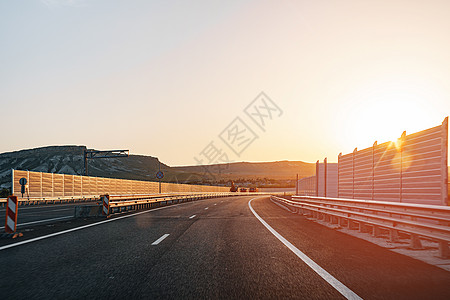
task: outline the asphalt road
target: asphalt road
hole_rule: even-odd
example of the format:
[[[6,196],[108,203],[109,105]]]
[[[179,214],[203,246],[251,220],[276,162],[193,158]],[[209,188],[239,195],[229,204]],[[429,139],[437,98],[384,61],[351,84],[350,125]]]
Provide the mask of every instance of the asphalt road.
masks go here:
[[[47,225],[36,226],[21,239],[0,242],[0,299],[39,299],[122,298],[244,299],[253,298],[340,299],[344,298],[338,291],[287,247],[254,216],[249,207],[249,201],[253,197],[229,197],[204,200],[175,205],[143,212],[115,216],[107,220],[72,220],[58,223],[51,227]],[[314,223],[287,211],[274,204],[266,197],[252,200],[251,205],[257,214],[295,247],[304,253],[346,287],[364,299],[450,299],[450,273],[443,270]]]

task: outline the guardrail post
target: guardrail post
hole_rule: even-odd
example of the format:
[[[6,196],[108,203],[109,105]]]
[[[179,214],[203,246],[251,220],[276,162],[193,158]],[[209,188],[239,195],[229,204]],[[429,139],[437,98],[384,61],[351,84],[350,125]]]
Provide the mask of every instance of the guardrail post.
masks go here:
[[[353,221],[349,219],[348,218],[347,227],[347,228],[351,230],[355,229],[359,229],[358,228],[357,224]]]
[[[315,196],[318,197],[319,195],[319,170],[320,172],[319,167],[319,160],[317,160],[316,163],[316,183]]]
[[[369,231],[368,227],[367,229],[368,225],[367,224],[363,222],[359,222],[359,232],[364,233],[370,232]]]
[[[421,242],[419,236],[415,234],[411,234],[411,239],[410,248],[416,250],[423,249],[422,243]]]
[[[377,226],[374,225],[373,227],[373,231],[372,235],[375,237],[377,237],[381,236],[381,228]]]
[[[395,229],[389,229],[389,233],[390,241],[393,242],[397,242],[399,238],[398,235],[398,231]]]
[[[450,258],[450,252],[448,244],[448,242],[444,241],[439,241],[439,257],[444,258]]]
[[[441,139],[441,177],[442,179],[441,183],[442,205],[450,205],[450,203],[448,203],[448,172],[448,117],[446,117],[443,122],[442,124]]]
[[[320,212],[318,212],[318,220],[323,220],[324,218],[324,214]]]
[[[298,210],[298,213],[301,215],[305,215],[305,211],[307,210],[302,209],[304,208],[300,206]]]

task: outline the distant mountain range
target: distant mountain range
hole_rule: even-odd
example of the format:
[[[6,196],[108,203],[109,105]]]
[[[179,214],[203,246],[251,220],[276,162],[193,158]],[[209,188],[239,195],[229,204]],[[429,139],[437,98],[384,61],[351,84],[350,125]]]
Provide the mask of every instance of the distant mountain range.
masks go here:
[[[238,178],[247,179],[255,179],[259,178],[262,179],[266,178],[282,180],[295,180],[297,173],[300,178],[315,175],[315,163],[308,163],[300,161],[277,161],[275,162],[256,162],[252,163],[248,162],[242,162],[230,163],[226,165],[223,164],[209,165],[174,167],[171,168],[176,171],[181,171],[191,173],[210,173],[215,176],[225,180],[229,179],[233,180]]]
[[[185,183],[227,185],[232,180],[246,184],[262,184],[270,186],[274,184],[283,186],[294,180],[297,173],[302,177],[314,175],[315,169],[315,164],[298,161],[285,161],[254,163],[242,162],[218,165],[172,167],[160,162],[156,157],[140,155],[130,155],[129,157],[117,158],[95,159],[89,160],[89,175],[93,176],[128,179],[157,181],[156,174],[160,166],[165,175],[163,181]],[[78,175],[84,175],[83,151],[87,149],[86,146],[51,146],[10,152],[0,154],[0,188],[11,188],[11,169]]]

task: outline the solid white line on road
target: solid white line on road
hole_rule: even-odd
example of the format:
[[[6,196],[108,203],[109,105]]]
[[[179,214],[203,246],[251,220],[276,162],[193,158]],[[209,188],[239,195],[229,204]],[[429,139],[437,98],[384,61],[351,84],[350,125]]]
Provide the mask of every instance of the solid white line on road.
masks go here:
[[[207,210],[209,208],[207,207],[204,209]]]
[[[90,224],[85,225],[54,233],[46,235],[19,242],[3,246],[0,247],[0,251],[3,250],[14,247],[33,242],[52,237],[79,230],[106,223],[115,221],[126,218],[132,217],[138,215],[147,213],[162,209],[171,208],[181,205],[189,203],[188,201],[187,203],[183,203],[169,206],[161,207],[128,215],[118,217]]]
[[[70,218],[73,218],[73,215],[69,216],[54,218],[41,220],[29,222],[17,224],[17,226],[22,226],[27,225],[40,223],[45,222],[58,220]],[[4,227],[3,225],[0,229],[3,229]]]
[[[189,219],[191,219],[197,216],[195,214],[189,217]]]
[[[37,212],[37,211],[24,212],[19,215],[31,215],[39,213],[40,214],[50,213],[58,211],[63,211],[72,210],[75,208],[71,207],[69,208],[57,209],[45,211],[41,211]]]
[[[165,234],[151,244],[152,245],[157,245],[171,234]]]
[[[347,299],[363,299],[335,278],[306,255],[297,248],[277,232],[257,214],[253,208],[252,209],[251,202],[257,198],[253,198],[247,203],[251,211],[258,220],[276,237],[296,255],[328,283],[333,287]]]

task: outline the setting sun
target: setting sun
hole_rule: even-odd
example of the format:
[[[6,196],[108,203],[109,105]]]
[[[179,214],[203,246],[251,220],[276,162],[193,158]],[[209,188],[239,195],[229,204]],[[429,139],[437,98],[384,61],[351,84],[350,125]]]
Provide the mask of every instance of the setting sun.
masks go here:
[[[345,148],[357,147],[361,149],[372,145],[374,141],[382,142],[391,141],[396,142],[403,132],[411,133],[435,126],[439,125],[442,120],[446,116],[444,112],[440,112],[438,107],[429,99],[439,96],[443,91],[431,85],[424,85],[420,86],[417,82],[405,82],[393,80],[391,81],[383,81],[368,83],[359,88],[357,93],[348,96],[347,101],[348,105],[343,106],[338,115],[341,116],[346,113],[345,117],[341,119],[344,124],[342,126],[342,135],[346,143],[351,143],[351,146],[347,144]]]

